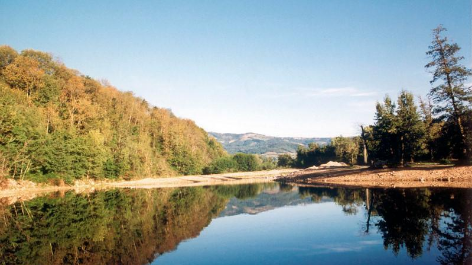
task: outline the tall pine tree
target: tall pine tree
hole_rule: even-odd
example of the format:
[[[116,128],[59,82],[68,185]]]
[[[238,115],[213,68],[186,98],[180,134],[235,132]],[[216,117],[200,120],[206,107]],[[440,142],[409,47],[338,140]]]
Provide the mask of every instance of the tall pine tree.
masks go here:
[[[461,159],[470,156],[470,148],[467,147],[466,130],[464,122],[467,110],[472,102],[472,92],[470,87],[466,87],[464,84],[468,77],[472,75],[472,71],[459,63],[464,57],[458,55],[460,48],[456,43],[450,43],[447,37],[442,37],[441,33],[447,30],[440,25],[433,32],[433,41],[426,54],[432,59],[425,67],[432,70],[433,78],[431,81],[432,87],[430,94],[435,104],[433,111],[438,114],[440,118],[453,124],[455,128],[455,136],[454,151],[453,155]]]
[[[413,161],[414,157],[418,155],[423,147],[425,134],[425,128],[423,122],[422,122],[416,106],[414,102],[414,95],[406,91],[402,91],[398,98],[397,117],[397,131],[399,139],[400,157],[400,163],[405,164]]]
[[[375,143],[375,156],[377,159],[389,161],[389,162],[397,165],[400,159],[399,152],[397,145],[398,140],[397,125],[397,119],[395,113],[396,106],[389,96],[385,96],[384,103],[377,103],[376,108],[376,113],[375,119],[376,121],[373,127],[373,136]]]

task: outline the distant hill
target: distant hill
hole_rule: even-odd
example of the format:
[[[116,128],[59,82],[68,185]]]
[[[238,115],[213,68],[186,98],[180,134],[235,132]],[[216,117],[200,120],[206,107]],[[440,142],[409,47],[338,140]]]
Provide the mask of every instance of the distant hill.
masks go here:
[[[295,153],[300,145],[306,146],[310,143],[314,142],[323,145],[328,144],[331,140],[331,138],[312,138],[290,137],[276,137],[253,133],[238,134],[209,132],[209,134],[217,139],[230,154],[240,153],[261,154],[268,156],[276,156],[283,153]]]

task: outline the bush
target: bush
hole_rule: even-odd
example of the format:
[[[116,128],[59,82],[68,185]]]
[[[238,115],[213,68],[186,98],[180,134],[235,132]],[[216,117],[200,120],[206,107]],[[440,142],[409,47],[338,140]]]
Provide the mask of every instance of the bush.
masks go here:
[[[232,156],[224,157],[218,159],[213,162],[203,169],[203,174],[216,174],[230,172],[236,172],[241,171],[245,172],[250,171],[255,171],[263,169],[272,169],[276,167],[275,162],[269,159],[259,159],[256,155],[239,153]]]
[[[231,158],[233,157],[223,157],[214,161],[209,165],[203,169],[203,174],[217,174],[221,173],[237,171],[237,163]]]
[[[237,167],[238,171],[254,171],[259,170],[259,166],[260,164],[256,155],[239,153],[233,156],[233,160],[237,163]]]
[[[277,166],[287,168],[294,167],[295,165],[295,159],[294,159],[288,154],[282,154],[278,156]]]

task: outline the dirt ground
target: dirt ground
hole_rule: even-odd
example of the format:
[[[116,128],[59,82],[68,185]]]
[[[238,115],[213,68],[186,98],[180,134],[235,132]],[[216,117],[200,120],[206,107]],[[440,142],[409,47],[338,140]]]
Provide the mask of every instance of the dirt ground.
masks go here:
[[[472,188],[472,166],[454,166],[428,165],[390,169],[378,169],[374,170],[363,167],[349,168],[351,167],[324,169],[311,169],[303,170],[292,173],[285,177],[280,178],[279,181],[290,184],[315,185],[325,186],[330,185],[360,187],[401,188],[426,187],[442,187],[465,188]]]
[[[201,186],[226,184],[242,184],[267,182],[272,181],[279,177],[288,175],[298,170],[295,169],[279,169],[277,170],[250,172],[243,172],[207,175],[202,175],[160,178],[149,178],[127,181],[105,181],[83,180],[76,181],[74,185],[62,185],[58,186],[42,184],[38,184],[30,181],[17,181],[9,179],[0,184],[0,199],[12,203],[19,201],[29,200],[41,195],[56,192],[65,192],[69,190],[73,190],[78,193],[85,193],[114,188],[161,188],[180,187]]]

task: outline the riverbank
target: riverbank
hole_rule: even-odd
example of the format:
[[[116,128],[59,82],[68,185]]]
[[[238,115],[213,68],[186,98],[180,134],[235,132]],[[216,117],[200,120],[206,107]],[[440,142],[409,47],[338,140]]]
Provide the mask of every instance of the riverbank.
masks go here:
[[[348,167],[320,169],[308,169],[297,171],[279,179],[278,181],[289,184],[320,186],[342,186],[355,187],[400,188],[440,187],[459,188],[472,188],[472,166],[454,166],[432,165],[419,165],[413,167],[381,169],[370,169],[366,167]]]
[[[314,168],[301,170],[295,169],[281,169],[268,171],[242,172],[221,174],[188,176],[161,178],[147,178],[129,181],[83,180],[76,181],[74,185],[62,185],[58,186],[45,184],[40,184],[28,181],[21,181],[7,180],[0,186],[0,200],[7,201],[27,200],[50,193],[59,192],[64,193],[72,190],[79,193],[85,193],[114,188],[137,188],[142,189],[221,185],[229,185],[270,182],[276,180],[283,183],[306,186],[335,186],[391,188],[443,187],[458,188],[472,188],[472,166],[464,166],[458,167],[435,165],[428,165],[404,168],[388,169],[377,169],[373,170],[366,167]]]
[[[295,169],[276,169],[278,170],[247,172],[242,172],[207,175],[181,176],[180,177],[148,178],[126,181],[112,181],[102,180],[98,181],[90,180],[77,180],[74,185],[62,185],[58,186],[47,184],[41,184],[28,181],[17,181],[8,179],[0,186],[0,199],[7,198],[11,198],[15,200],[28,200],[38,196],[53,192],[65,192],[71,190],[78,192],[92,192],[96,190],[101,190],[113,188],[162,188],[181,187],[200,186],[217,185],[259,183],[272,181],[279,177],[285,176],[299,170]]]

